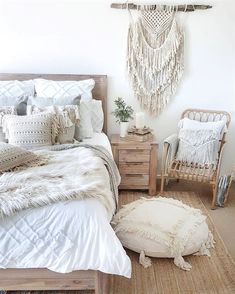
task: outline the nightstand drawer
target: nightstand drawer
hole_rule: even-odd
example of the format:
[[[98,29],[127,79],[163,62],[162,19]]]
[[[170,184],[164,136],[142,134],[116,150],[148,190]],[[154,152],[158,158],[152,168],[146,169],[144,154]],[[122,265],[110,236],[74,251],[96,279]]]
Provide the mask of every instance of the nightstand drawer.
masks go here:
[[[121,175],[130,174],[149,174],[149,164],[148,162],[144,162],[128,163],[120,162],[119,165],[119,170]]]
[[[150,160],[150,150],[142,149],[130,149],[128,150],[119,150],[119,162],[149,162]]]
[[[149,175],[126,174],[125,175],[121,175],[121,185],[124,186],[145,186],[149,185]]]

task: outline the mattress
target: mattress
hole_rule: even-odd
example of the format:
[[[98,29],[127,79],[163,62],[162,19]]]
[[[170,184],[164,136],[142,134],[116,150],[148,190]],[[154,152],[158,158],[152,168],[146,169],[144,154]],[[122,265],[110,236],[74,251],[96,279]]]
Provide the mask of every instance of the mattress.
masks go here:
[[[0,220],[0,268],[47,268],[56,272],[65,273],[77,270],[98,270],[106,273],[120,275],[130,278],[131,274],[131,264],[130,260],[113,230],[110,224],[111,218],[105,207],[99,200],[93,198],[89,199],[63,201],[45,206],[41,207],[26,209],[4,219]],[[93,138],[84,140],[84,143],[99,145],[104,147],[111,152],[111,147],[108,139],[106,135],[96,133]],[[109,176],[105,167],[102,176],[109,186]],[[63,153],[70,152],[70,156],[74,151],[67,150]]]

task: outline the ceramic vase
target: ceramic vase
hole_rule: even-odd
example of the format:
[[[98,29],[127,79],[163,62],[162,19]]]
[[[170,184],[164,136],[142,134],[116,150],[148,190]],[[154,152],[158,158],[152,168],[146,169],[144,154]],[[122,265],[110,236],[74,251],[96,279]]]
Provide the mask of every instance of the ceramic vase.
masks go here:
[[[129,122],[120,122],[120,137],[125,137],[127,133],[129,125]]]

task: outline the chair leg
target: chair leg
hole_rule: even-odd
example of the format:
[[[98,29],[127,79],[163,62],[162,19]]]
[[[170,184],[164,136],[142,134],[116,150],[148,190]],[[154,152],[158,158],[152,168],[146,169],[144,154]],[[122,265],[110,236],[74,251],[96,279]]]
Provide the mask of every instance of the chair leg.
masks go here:
[[[162,174],[161,178],[161,182],[160,193],[163,193],[164,189],[164,184],[165,178],[163,174]]]
[[[213,184],[213,197],[211,207],[212,210],[216,209],[216,203],[217,189],[217,182],[214,186]]]

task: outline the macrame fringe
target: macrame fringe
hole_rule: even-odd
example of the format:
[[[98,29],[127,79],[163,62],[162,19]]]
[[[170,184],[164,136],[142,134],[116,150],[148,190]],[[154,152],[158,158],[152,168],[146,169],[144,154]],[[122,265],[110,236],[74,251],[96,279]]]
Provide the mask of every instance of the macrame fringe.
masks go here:
[[[184,67],[183,62],[184,40],[184,33],[174,17],[174,14],[167,12],[160,17],[165,21],[158,23],[158,14],[165,13],[157,11],[142,11],[142,18],[140,18],[135,22],[132,21],[129,28],[128,35],[127,65],[129,76],[136,96],[140,103],[141,107],[148,111],[150,114],[155,115],[159,114],[167,105],[172,95],[174,95],[180,80],[183,74]],[[162,27],[156,27],[158,33],[155,32],[154,21],[155,19],[157,24],[161,23]],[[148,14],[151,14],[149,19],[148,21]]]

